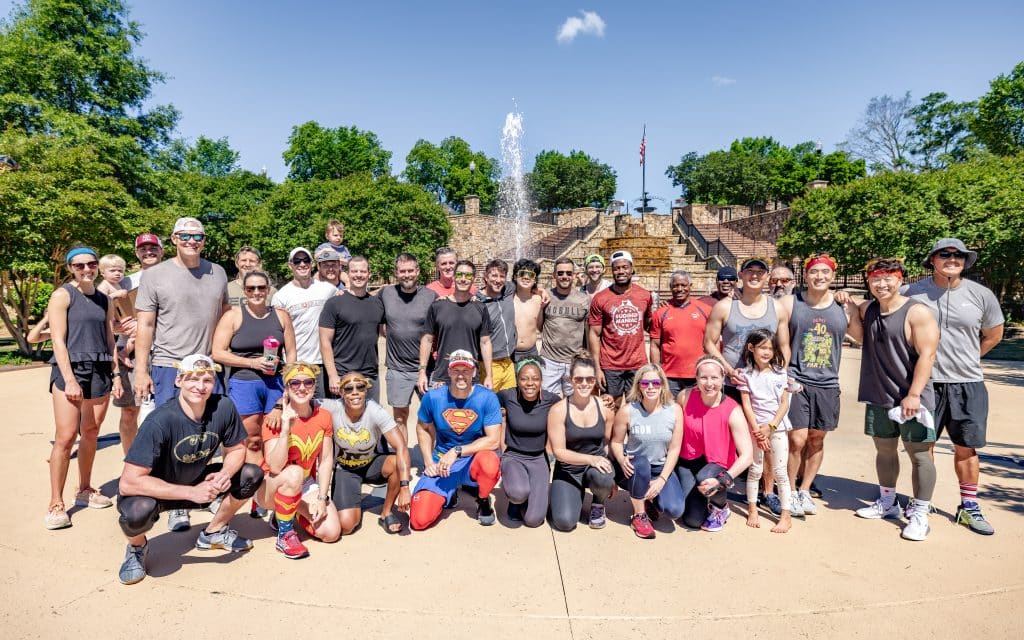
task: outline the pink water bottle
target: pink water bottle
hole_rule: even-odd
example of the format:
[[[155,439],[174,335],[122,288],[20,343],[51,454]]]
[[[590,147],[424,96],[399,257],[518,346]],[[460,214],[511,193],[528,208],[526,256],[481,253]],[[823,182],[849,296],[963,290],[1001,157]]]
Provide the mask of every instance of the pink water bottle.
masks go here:
[[[264,348],[263,358],[268,362],[272,362],[277,358],[278,350],[280,346],[280,342],[272,336],[268,336],[263,342],[263,350]]]

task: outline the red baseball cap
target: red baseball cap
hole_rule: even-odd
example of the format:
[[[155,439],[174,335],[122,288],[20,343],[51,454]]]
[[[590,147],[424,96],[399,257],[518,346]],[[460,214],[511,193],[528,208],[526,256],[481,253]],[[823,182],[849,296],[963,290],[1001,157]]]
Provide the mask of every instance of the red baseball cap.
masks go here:
[[[136,248],[149,244],[152,244],[162,248],[162,243],[160,239],[157,235],[150,233],[145,233],[137,236],[135,243]]]

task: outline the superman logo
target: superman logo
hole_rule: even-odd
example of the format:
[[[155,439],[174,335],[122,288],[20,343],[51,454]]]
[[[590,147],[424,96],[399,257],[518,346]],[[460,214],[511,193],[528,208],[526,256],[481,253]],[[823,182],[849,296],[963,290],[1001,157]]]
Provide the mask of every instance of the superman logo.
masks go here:
[[[460,435],[473,425],[479,415],[471,409],[448,408],[441,414],[446,422],[455,433]]]

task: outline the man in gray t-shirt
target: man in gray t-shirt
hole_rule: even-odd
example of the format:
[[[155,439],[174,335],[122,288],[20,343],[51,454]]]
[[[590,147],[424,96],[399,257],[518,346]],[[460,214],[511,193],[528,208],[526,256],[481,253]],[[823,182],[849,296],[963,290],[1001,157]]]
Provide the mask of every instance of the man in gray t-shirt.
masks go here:
[[[573,357],[582,351],[591,296],[572,287],[575,266],[571,259],[561,258],[554,263],[555,288],[550,291],[550,300],[543,310],[543,323],[540,354],[543,360],[543,390],[568,396],[572,392],[569,370]]]
[[[980,534],[992,535],[995,528],[983,517],[977,498],[980,469],[977,450],[986,444],[988,398],[980,359],[1002,340],[1005,319],[995,295],[982,284],[962,278],[963,272],[971,267],[977,259],[976,252],[968,250],[960,239],[945,238],[936,242],[922,265],[933,270],[933,276],[908,286],[905,295],[930,306],[939,324],[940,339],[932,376],[936,399],[936,424],[939,436],[945,428],[955,448],[954,466],[959,482],[961,503],[957,511],[957,522]]]

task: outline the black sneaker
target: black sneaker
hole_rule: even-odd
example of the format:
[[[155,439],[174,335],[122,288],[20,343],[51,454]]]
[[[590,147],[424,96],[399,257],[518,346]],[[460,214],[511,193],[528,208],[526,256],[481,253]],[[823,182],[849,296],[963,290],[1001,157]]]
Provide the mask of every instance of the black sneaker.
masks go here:
[[[477,518],[480,524],[484,526],[489,526],[495,524],[496,518],[490,497],[486,498],[477,498]]]
[[[457,488],[456,490],[448,500],[443,508],[447,510],[458,508],[457,507],[459,500],[459,493]]]
[[[523,522],[523,505],[508,502],[507,513],[508,519],[512,522]]]
[[[817,485],[813,480],[809,488],[809,492],[812,497],[817,498],[822,498],[823,496],[821,489]]]

